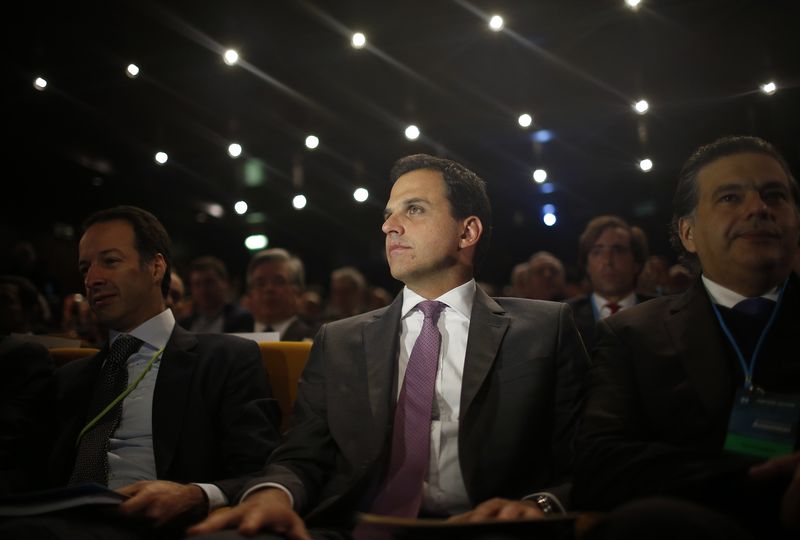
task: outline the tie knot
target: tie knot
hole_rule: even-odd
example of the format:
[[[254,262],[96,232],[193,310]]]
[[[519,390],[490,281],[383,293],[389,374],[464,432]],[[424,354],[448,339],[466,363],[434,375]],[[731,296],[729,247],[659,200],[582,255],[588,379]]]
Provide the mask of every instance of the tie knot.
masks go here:
[[[775,305],[775,301],[762,297],[757,297],[753,298],[747,298],[737,303],[733,308],[735,311],[746,314],[751,316],[765,318],[771,313]]]
[[[444,303],[437,301],[426,300],[419,303],[417,306],[418,309],[423,312],[425,319],[431,319],[435,325],[438,321],[439,315],[446,305]]]
[[[610,313],[613,314],[619,311],[621,306],[618,303],[614,302],[610,302],[605,305],[605,307],[609,309]]]
[[[126,359],[138,350],[143,343],[143,341],[133,336],[126,334],[119,335],[111,346],[109,356],[115,359]]]

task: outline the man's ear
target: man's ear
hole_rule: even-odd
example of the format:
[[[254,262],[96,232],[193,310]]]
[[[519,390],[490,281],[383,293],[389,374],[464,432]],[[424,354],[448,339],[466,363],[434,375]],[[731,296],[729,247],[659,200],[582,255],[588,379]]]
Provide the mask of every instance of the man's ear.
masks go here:
[[[679,219],[678,226],[680,240],[686,250],[691,253],[696,253],[696,248],[693,235],[694,225],[694,219],[690,217],[683,217]]]
[[[160,287],[164,276],[166,271],[166,262],[163,255],[157,252],[152,261],[153,267],[153,279],[156,284]]]
[[[463,249],[477,244],[483,232],[483,226],[480,220],[477,216],[469,216],[462,221],[462,232],[459,241],[459,247]]]

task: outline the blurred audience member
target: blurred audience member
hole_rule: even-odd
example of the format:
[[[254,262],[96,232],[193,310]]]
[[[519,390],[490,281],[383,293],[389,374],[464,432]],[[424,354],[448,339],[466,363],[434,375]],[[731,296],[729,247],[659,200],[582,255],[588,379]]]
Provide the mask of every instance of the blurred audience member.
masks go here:
[[[512,297],[527,298],[528,270],[528,262],[522,262],[513,267],[510,278],[510,287],[505,291],[506,295]]]
[[[684,292],[690,287],[695,277],[689,268],[682,264],[676,264],[669,268],[668,273],[669,277],[668,294],[675,294]]]
[[[647,257],[647,241],[643,231],[637,227],[632,227],[618,216],[604,215],[591,219],[579,240],[578,265],[587,275],[592,288],[591,294],[570,300],[575,320],[588,352],[593,349],[595,341],[595,328],[597,321],[602,319],[647,299],[635,293],[638,275]]]
[[[359,270],[351,266],[335,269],[331,274],[330,288],[331,287],[329,300],[323,315],[323,320],[330,321],[349,317],[366,311],[365,303],[367,288],[366,280]]]
[[[104,344],[107,332],[99,322],[88,301],[81,293],[67,295],[64,299],[62,305],[62,328],[63,336],[81,340],[85,346],[100,347]]]
[[[387,306],[391,303],[393,299],[390,293],[385,289],[381,287],[370,287],[368,296],[367,309],[369,311]]]
[[[666,257],[659,255],[652,255],[647,259],[639,276],[637,283],[637,292],[642,295],[654,297],[670,294],[669,287],[669,264]]]
[[[496,297],[497,293],[496,289],[494,285],[488,282],[484,281],[476,281],[477,285],[490,297]]]
[[[527,274],[527,298],[543,300],[560,301],[565,299],[565,270],[562,262],[550,252],[540,251],[532,255],[528,263]]]
[[[257,252],[252,258],[247,269],[247,279],[249,295],[249,304],[255,320],[252,332],[278,332],[282,341],[300,341],[314,337],[315,329],[298,316],[300,296],[305,286],[305,272],[303,262],[283,249],[275,248]]]
[[[171,275],[169,292],[166,298],[166,306],[171,309],[176,320],[181,320],[189,316],[191,311],[187,301],[184,282],[177,272],[172,271]]]
[[[237,305],[230,302],[230,285],[227,268],[221,260],[212,256],[206,256],[195,259],[191,262],[189,280],[193,305],[193,312],[179,323],[193,332],[204,333],[216,333],[249,332],[253,330],[253,318],[251,314]]]
[[[300,301],[299,314],[300,316],[310,323],[315,323],[320,320],[323,307],[323,303],[322,296],[319,291],[315,289],[308,289],[302,293]]]
[[[48,330],[45,312],[47,306],[33,283],[25,277],[14,275],[1,275],[0,280],[0,335],[7,335],[13,333],[22,333],[27,334],[44,333]]]

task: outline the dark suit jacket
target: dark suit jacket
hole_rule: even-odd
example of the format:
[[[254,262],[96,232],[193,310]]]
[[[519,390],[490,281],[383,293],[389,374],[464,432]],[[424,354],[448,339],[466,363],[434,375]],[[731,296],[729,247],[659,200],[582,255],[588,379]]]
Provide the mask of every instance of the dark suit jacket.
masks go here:
[[[572,309],[576,325],[583,340],[587,352],[591,355],[596,343],[596,327],[597,323],[592,306],[591,294],[571,299],[567,302]],[[651,297],[636,294],[636,303],[639,304],[647,300],[651,299]]]
[[[598,342],[587,378],[586,400],[577,447],[578,458],[574,480],[573,500],[581,509],[608,509],[640,496],[673,495],[714,506],[732,513],[754,514],[754,501],[764,503],[771,513],[778,508],[772,487],[747,483],[744,473],[751,461],[722,453],[733,397],[741,381],[741,367],[714,314],[700,279],[682,295],[656,298],[607,318],[598,324]],[[791,279],[774,326],[767,337],[754,374],[754,382],[770,392],[800,393],[800,356],[788,353],[790,344],[796,343],[800,319],[800,297],[796,275]]]
[[[179,482],[215,483],[231,500],[243,482],[235,478],[259,471],[279,440],[279,409],[271,393],[256,343],[233,336],[193,334],[176,325],[161,358],[153,397],[152,430],[157,478]],[[87,421],[87,409],[107,348],[96,355],[68,363],[56,372],[57,387],[53,446],[49,459],[49,475],[52,485],[64,485],[68,480],[75,460],[77,435]]]
[[[222,333],[252,332],[254,325],[254,320],[252,314],[248,311],[234,304],[226,304],[223,310],[223,315],[224,319]],[[197,316],[196,312],[178,322],[185,328],[191,328]]]
[[[32,483],[36,483],[41,470],[41,463],[37,463],[35,454],[30,450],[40,446],[47,432],[46,421],[50,412],[48,405],[52,390],[52,377],[54,370],[54,362],[47,349],[40,344],[27,342],[23,338],[5,337],[0,339],[0,494],[8,494],[27,490]]]
[[[544,488],[565,496],[565,490],[554,486],[567,482],[572,460],[572,441],[577,392],[586,357],[567,304],[519,299],[491,299],[478,287],[472,311],[462,385],[459,434],[460,465],[470,501],[475,504],[495,496],[518,498]],[[362,500],[368,499],[385,467],[391,436],[396,383],[402,294],[389,307],[324,325],[318,333],[300,383],[293,420],[286,442],[276,451],[263,476],[250,485],[269,480],[287,486],[293,494],[295,506],[311,526],[345,525]]]

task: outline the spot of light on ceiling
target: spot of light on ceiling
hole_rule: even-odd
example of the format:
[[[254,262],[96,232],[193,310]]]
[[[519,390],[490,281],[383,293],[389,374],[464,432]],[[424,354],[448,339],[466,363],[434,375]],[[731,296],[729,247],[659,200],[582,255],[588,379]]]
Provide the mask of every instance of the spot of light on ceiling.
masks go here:
[[[408,140],[415,140],[419,137],[421,132],[417,126],[412,124],[406,127],[405,131],[405,135]]]
[[[307,204],[307,200],[305,196],[301,194],[294,196],[292,203],[294,208],[299,210],[304,208]]]
[[[544,183],[547,179],[547,174],[546,170],[542,169],[536,169],[531,176],[536,183],[540,184]]]
[[[532,134],[532,141],[540,143],[546,143],[550,141],[554,138],[554,134],[551,130],[541,129]]]
[[[129,78],[133,79],[137,77],[140,73],[140,69],[136,64],[130,63],[126,68],[126,74]]]
[[[168,161],[169,157],[167,153],[162,151],[158,151],[155,155],[154,158],[155,162],[159,164],[159,165],[163,165]]]
[[[205,209],[208,214],[209,215],[218,219],[222,218],[225,214],[224,208],[220,204],[214,203],[209,203],[205,205]]]
[[[649,105],[648,101],[644,99],[639,99],[633,106],[634,110],[639,114],[645,114],[649,109]]]
[[[248,208],[248,205],[246,201],[242,200],[239,201],[234,204],[234,210],[238,215],[242,215],[246,213]]]
[[[320,142],[319,138],[317,136],[313,135],[308,135],[305,140],[305,146],[309,149],[315,149],[319,146]]]
[[[497,32],[501,30],[504,26],[504,20],[502,16],[498,15],[493,15],[489,21],[489,26],[491,30]]]
[[[363,48],[366,44],[366,35],[360,32],[357,32],[352,35],[351,43],[354,48],[359,49]]]
[[[519,125],[524,128],[528,127],[532,124],[533,120],[532,116],[528,113],[524,113],[519,116],[518,121]]]
[[[545,183],[540,186],[540,192],[544,194],[550,194],[554,192],[555,190],[555,185],[552,183]]]
[[[239,53],[233,49],[229,49],[224,52],[223,56],[223,60],[226,65],[231,66],[235,65],[239,59]]]
[[[228,152],[231,157],[236,158],[240,156],[242,152],[242,147],[240,144],[236,143],[231,143],[228,147]]]
[[[245,245],[248,250],[253,251],[263,249],[267,247],[269,241],[267,236],[262,234],[256,234],[247,237],[244,242]]]
[[[777,90],[777,86],[774,81],[770,81],[759,86],[761,91],[761,92],[767,95],[773,95]]]
[[[625,0],[625,4],[631,9],[634,10],[638,10],[641,4],[641,0]]]
[[[37,77],[34,81],[33,84],[34,88],[39,91],[43,91],[46,87],[48,83],[45,79],[41,77]]]
[[[354,200],[360,203],[365,202],[368,198],[369,194],[368,190],[362,187],[358,187],[353,193]]]
[[[651,171],[653,167],[653,163],[651,159],[647,158],[643,158],[639,163],[639,167],[643,172],[647,172]]]
[[[553,213],[545,213],[542,217],[543,222],[546,226],[551,227],[555,225],[557,221],[557,216]]]

